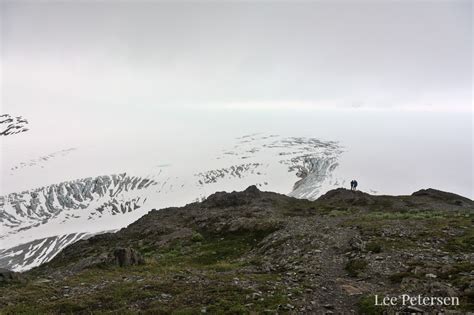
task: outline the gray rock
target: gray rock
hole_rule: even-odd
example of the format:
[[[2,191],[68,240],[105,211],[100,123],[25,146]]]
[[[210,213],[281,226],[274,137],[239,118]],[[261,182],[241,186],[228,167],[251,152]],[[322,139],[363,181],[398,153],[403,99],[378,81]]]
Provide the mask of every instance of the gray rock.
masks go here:
[[[0,283],[7,283],[17,281],[21,279],[21,278],[18,273],[8,270],[9,269],[0,268]]]
[[[133,265],[138,265],[143,264],[145,263],[144,258],[141,256],[142,255],[132,248],[118,248],[116,249],[115,249],[113,254],[115,259],[115,263],[121,267],[125,267]]]
[[[409,306],[405,309],[409,312],[422,313],[423,315],[424,311],[423,310],[414,306]]]
[[[361,239],[360,236],[354,236],[353,238],[349,240],[349,246],[350,246],[352,250],[358,251],[362,251],[366,249],[365,248],[366,242]]]

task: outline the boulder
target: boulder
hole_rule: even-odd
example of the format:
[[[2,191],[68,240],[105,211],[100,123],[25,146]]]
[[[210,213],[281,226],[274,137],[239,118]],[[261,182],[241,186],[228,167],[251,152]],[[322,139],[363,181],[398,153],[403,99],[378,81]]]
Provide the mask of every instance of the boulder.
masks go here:
[[[145,261],[141,254],[134,249],[132,248],[116,248],[113,253],[115,261],[115,263],[121,267],[126,267],[128,266],[144,264],[146,262]]]
[[[347,294],[351,296],[354,295],[359,295],[364,293],[358,288],[354,286],[347,284],[343,284],[345,285],[341,285],[341,289],[343,289]]]
[[[0,284],[3,283],[7,283],[20,280],[20,277],[18,273],[8,270],[9,269],[0,268]]]
[[[236,207],[252,203],[256,199],[261,198],[261,192],[254,184],[242,192],[233,192],[229,193],[223,192],[217,192],[209,196],[204,202],[204,204],[211,208],[220,207]]]
[[[364,251],[366,247],[366,243],[360,236],[356,235],[349,240],[349,246],[350,246],[352,250],[359,251]]]

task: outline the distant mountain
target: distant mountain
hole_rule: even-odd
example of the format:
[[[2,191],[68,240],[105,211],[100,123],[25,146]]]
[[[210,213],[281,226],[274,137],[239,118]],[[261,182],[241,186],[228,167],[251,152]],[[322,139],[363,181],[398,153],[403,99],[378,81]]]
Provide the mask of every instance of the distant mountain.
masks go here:
[[[26,119],[21,116],[18,116],[14,117],[8,114],[1,114],[0,117],[0,136],[8,136],[28,131],[29,129],[27,128],[28,122]]]
[[[285,193],[298,198],[314,199],[329,189],[341,185],[341,181],[333,177],[333,172],[338,166],[338,159],[343,149],[335,142],[299,137],[284,138],[276,135],[248,135],[239,138],[231,148],[221,151],[210,164],[215,165],[216,169],[209,169],[183,174],[180,165],[161,165],[142,175],[116,174],[74,180],[7,195],[0,198],[0,223],[3,227],[0,233],[0,267],[18,270],[25,270],[51,259],[63,248],[62,244],[69,244],[89,235],[113,229],[119,229],[128,225],[144,214],[152,207],[162,207],[174,205],[183,205],[190,202],[202,200],[216,191],[228,191],[239,190],[252,184]],[[198,170],[201,161],[195,160]]]

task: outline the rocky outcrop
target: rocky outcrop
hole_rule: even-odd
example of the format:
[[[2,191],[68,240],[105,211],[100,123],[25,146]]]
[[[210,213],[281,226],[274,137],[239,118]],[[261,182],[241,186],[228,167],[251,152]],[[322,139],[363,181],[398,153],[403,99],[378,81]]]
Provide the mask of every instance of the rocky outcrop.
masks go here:
[[[132,248],[116,248],[113,253],[115,263],[121,267],[126,267],[136,265],[144,264],[145,262],[144,258],[134,249]]]
[[[203,202],[206,206],[211,207],[232,207],[241,206],[247,204],[260,197],[260,190],[254,185],[247,188],[243,193],[233,192],[229,193],[223,192],[217,192],[211,195]]]
[[[9,270],[8,269],[0,268],[0,284],[5,283],[16,282],[21,280],[21,276],[17,273]]]
[[[413,193],[412,196],[421,197],[428,197],[428,198],[442,201],[447,202],[451,202],[456,205],[462,206],[464,204],[468,205],[474,203],[469,199],[456,194],[442,191],[430,188],[428,189],[423,189]]]
[[[376,202],[374,197],[368,194],[361,191],[353,191],[342,188],[340,188],[329,191],[318,199],[327,203],[337,204],[341,204],[359,206],[367,206],[375,203]]]

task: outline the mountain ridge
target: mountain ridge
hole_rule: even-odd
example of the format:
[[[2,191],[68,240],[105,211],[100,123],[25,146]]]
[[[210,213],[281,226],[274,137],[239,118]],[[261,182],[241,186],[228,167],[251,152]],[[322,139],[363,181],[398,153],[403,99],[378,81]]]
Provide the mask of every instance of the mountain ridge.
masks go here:
[[[0,306],[6,313],[30,310],[24,292],[34,292],[33,297],[45,303],[36,310],[40,313],[67,312],[85,314],[91,311],[114,312],[151,312],[167,314],[180,311],[189,313],[218,312],[245,314],[252,312],[289,313],[333,312],[369,314],[378,314],[384,311],[421,312],[448,311],[454,314],[472,309],[474,257],[473,238],[474,201],[454,194],[431,190],[429,195],[381,196],[343,189],[332,190],[314,201],[293,198],[282,194],[261,191],[254,185],[241,192],[216,192],[201,202],[194,202],[182,207],[171,207],[152,211],[118,232],[99,235],[75,243],[67,247],[49,262],[22,274],[22,281],[12,281],[0,288]],[[460,301],[460,306],[404,306],[374,307],[374,294],[393,295],[402,293],[417,294],[424,296],[457,296]],[[39,291],[32,291],[39,282],[43,288]]]

